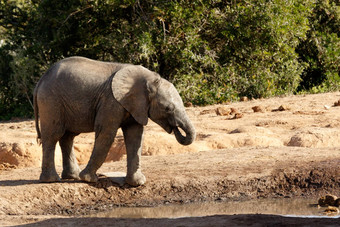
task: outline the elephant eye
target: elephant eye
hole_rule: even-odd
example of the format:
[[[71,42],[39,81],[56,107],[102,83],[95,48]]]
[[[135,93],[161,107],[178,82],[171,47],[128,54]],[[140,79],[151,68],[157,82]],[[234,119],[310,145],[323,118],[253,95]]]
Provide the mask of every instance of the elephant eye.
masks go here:
[[[170,113],[174,111],[174,106],[175,105],[171,104],[169,105],[165,108],[165,111],[168,113]]]

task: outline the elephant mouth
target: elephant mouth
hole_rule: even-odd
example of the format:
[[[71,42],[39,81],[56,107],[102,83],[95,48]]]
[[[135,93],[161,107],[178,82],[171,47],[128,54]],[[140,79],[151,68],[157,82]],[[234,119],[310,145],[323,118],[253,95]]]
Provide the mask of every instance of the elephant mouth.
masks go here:
[[[158,125],[162,127],[168,134],[170,134],[174,131],[174,127],[167,123],[160,121],[155,121]]]
[[[183,145],[188,145],[192,143],[195,139],[196,133],[195,135],[195,130],[191,124],[189,126],[184,126],[181,124],[175,124],[173,125],[169,123],[159,122],[158,123],[166,132],[170,134],[173,132],[178,142]]]
[[[159,125],[169,134],[171,134],[173,132],[174,128],[174,127],[171,126],[166,124],[161,124],[163,125]]]

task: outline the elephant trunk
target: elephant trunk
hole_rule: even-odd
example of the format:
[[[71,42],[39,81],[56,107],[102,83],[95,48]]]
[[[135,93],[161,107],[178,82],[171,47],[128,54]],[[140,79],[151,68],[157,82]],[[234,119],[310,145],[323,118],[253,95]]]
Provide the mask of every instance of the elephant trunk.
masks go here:
[[[195,140],[196,136],[195,128],[194,127],[188,118],[185,122],[187,122],[179,125],[179,129],[180,128],[184,131],[186,135],[184,137],[182,134],[178,128],[178,127],[176,127],[174,128],[174,132],[176,139],[180,144],[185,145],[190,145]]]

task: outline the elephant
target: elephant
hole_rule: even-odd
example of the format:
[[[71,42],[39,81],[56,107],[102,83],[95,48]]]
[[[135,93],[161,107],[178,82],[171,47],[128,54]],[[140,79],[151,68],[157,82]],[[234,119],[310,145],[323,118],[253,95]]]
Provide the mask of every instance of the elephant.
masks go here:
[[[82,57],[75,56],[63,59],[51,66],[40,79],[35,87],[33,97],[35,122],[37,134],[37,139],[42,145],[43,152],[40,182],[57,182],[63,179],[73,179],[88,182],[97,182],[98,178],[96,172],[103,164],[116,135],[118,128],[122,129],[127,156],[127,171],[125,182],[132,186],[142,185],[147,181],[141,170],[141,158],[144,128],[149,118],[160,126],[169,134],[173,132],[178,142],[183,145],[189,145],[194,141],[196,136],[195,129],[187,114],[181,98],[173,84],[163,78],[158,74],[140,65],[98,61]],[[76,135],[88,132],[95,132],[94,146],[89,160],[85,168],[81,171],[76,159],[73,149],[73,141]],[[57,141],[61,148],[63,169],[60,178],[56,171],[54,158]]]

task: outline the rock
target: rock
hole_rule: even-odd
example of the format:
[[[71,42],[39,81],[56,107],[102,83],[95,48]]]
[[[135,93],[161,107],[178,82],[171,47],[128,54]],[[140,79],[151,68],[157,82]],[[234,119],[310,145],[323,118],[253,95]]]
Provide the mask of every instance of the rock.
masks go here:
[[[254,112],[264,112],[263,107],[261,106],[253,106],[252,108]]]
[[[334,106],[340,106],[340,99],[334,103]]]
[[[231,119],[239,119],[243,117],[243,114],[241,113],[235,113],[234,117]]]
[[[279,111],[283,111],[290,110],[290,107],[289,107],[285,105],[281,105],[278,109]]]
[[[340,213],[339,209],[336,207],[332,206],[328,206],[325,210],[324,213],[327,215],[335,215],[339,213]]]
[[[240,98],[240,101],[244,101],[242,102],[248,101],[248,97],[244,96]]]
[[[200,113],[200,115],[212,114],[214,111],[213,109],[205,109],[207,110],[202,110]]]
[[[324,109],[329,110],[330,108],[330,106],[326,105],[324,105]]]
[[[25,148],[22,144],[14,143],[12,145],[12,150],[16,153],[21,156],[24,156],[25,154]]]
[[[334,203],[334,206],[339,207],[340,205],[340,198],[337,198]]]
[[[225,116],[230,115],[231,111],[231,110],[230,108],[222,107],[218,107],[216,110],[216,114],[220,116]]]
[[[240,112],[235,108],[230,108],[231,112],[231,114],[234,114]]]
[[[290,110],[290,107],[289,107],[285,105],[281,105],[279,108],[271,110],[273,111],[271,112],[280,111],[285,111]]]
[[[243,114],[239,112],[236,108],[230,108],[230,111],[228,119],[227,117],[226,120],[230,120],[242,118],[243,116]]]
[[[0,170],[3,170],[14,169],[18,166],[14,165],[7,163],[0,163]]]
[[[318,202],[318,206],[319,205],[324,207],[325,206],[334,206],[335,204],[336,199],[337,201],[337,196],[329,194],[326,195],[326,196],[319,198]]]
[[[193,107],[193,104],[191,102],[187,102],[183,105],[186,107]]]
[[[335,128],[321,128],[311,127],[309,128],[304,128],[300,130],[297,130],[296,134],[291,137],[290,140],[287,145],[289,146],[304,147],[311,147],[315,148],[319,147],[336,147],[340,146],[340,136],[339,129]]]

